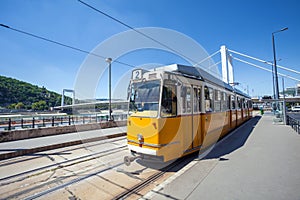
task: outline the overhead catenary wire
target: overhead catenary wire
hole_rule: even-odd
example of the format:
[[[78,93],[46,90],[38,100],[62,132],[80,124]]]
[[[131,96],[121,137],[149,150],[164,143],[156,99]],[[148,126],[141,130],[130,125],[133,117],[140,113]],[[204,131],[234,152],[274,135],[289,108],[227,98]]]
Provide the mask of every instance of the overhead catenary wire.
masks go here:
[[[107,57],[97,54],[91,52],[75,47],[65,44],[61,42],[60,42],[50,39],[31,33],[25,31],[10,27],[10,26],[4,24],[0,24],[0,26],[14,31],[20,33],[36,38],[42,40],[61,46],[83,53],[94,56],[104,59],[108,58]],[[134,66],[120,61],[114,60],[114,62],[124,65],[134,68],[136,67]]]
[[[218,65],[223,61],[219,61],[213,64],[214,65],[209,65],[208,68],[209,70],[213,67]]]
[[[232,58],[236,60],[244,63],[255,67],[269,72],[273,73],[272,70],[268,69],[252,63],[246,61],[232,56]],[[297,81],[300,81],[300,79],[295,78],[285,74],[279,73],[277,74],[283,77],[289,78]]]
[[[50,39],[31,33],[25,31],[10,27],[10,26],[4,24],[0,24],[0,26],[23,34],[55,44],[61,46],[74,50],[91,55],[104,59],[106,59],[106,57],[98,54],[92,53],[88,51],[75,47]],[[229,51],[236,54],[259,61],[263,63],[271,64],[272,66],[272,63],[244,54],[238,52],[233,50],[228,49],[228,51]],[[232,58],[239,61],[256,67],[262,69],[266,71],[272,72],[271,70],[267,69],[249,62],[242,60],[232,56]],[[219,53],[219,50],[217,51],[201,61],[194,65],[194,66],[199,64]],[[134,68],[136,68],[137,67],[120,61],[114,60],[114,62],[124,65]],[[279,75],[298,81],[300,81],[300,80],[295,78],[288,75],[282,74],[283,73],[278,73]],[[298,71],[287,68],[281,67],[283,66],[279,66],[277,67],[283,68],[288,71],[289,71],[300,74]],[[220,63],[219,61],[218,63],[214,65],[216,65]]]
[[[213,64],[208,66],[206,70],[208,71],[206,72],[208,72],[213,75],[214,75],[218,78],[221,79],[221,75],[217,72],[214,70],[211,69],[215,66],[217,66],[223,61],[218,61],[220,62],[217,62]]]
[[[199,62],[195,64],[194,65],[195,68],[198,64],[199,65],[205,61],[211,58],[216,55],[216,54],[220,52],[220,50],[217,51],[209,56],[205,58]]]
[[[197,62],[176,50],[167,45],[152,37],[144,33],[124,22],[96,8],[85,2],[81,0],[78,0],[79,2],[95,11],[113,20],[130,29],[143,36],[160,45],[168,49],[172,52],[177,54],[181,56],[187,60],[194,63],[198,63]]]

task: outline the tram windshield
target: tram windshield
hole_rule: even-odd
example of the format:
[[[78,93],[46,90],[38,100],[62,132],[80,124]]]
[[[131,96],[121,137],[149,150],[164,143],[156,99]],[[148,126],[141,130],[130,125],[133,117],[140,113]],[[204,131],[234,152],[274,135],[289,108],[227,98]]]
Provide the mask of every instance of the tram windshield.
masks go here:
[[[153,81],[149,81],[143,82],[133,83],[129,91],[129,101],[130,99],[129,111],[132,116],[154,117],[157,117],[158,113],[159,104],[160,92],[160,82],[159,80],[155,80]]]

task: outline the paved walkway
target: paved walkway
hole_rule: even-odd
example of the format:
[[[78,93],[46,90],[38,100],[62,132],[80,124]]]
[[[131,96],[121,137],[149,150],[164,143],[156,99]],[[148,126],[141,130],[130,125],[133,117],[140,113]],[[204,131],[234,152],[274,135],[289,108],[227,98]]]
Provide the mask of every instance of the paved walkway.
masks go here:
[[[147,194],[143,199],[186,199],[190,200],[195,199],[214,199],[273,199],[300,199],[300,136],[289,126],[273,124],[273,115],[267,113],[261,117],[257,116],[252,119],[218,144],[210,154],[203,159],[193,161],[162,184]]]

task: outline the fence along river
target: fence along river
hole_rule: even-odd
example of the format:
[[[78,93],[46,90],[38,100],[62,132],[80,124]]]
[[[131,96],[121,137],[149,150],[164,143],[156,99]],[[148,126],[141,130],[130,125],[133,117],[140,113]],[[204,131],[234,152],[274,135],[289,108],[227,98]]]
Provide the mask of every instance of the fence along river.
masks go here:
[[[109,117],[107,112],[103,112],[101,113],[90,113],[74,115],[68,115],[64,113],[39,114],[27,115],[18,114],[14,115],[0,115],[0,131],[18,130],[32,128],[48,127],[61,126],[76,125],[92,123],[104,122],[108,121]],[[119,110],[113,112],[112,116],[115,121],[122,121],[127,120],[127,112],[123,110]]]

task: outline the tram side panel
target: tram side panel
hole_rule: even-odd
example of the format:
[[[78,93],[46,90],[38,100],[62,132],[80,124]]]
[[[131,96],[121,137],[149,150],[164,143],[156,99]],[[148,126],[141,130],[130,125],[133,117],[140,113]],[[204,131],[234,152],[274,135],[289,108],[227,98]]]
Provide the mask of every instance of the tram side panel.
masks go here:
[[[238,109],[237,112],[237,126],[241,125],[243,121],[242,116],[242,109]]]
[[[206,113],[202,115],[202,134],[204,137],[202,148],[206,148],[218,141],[221,136],[227,133],[227,130],[222,128],[226,127],[227,123],[225,115],[225,112],[217,112],[213,113]]]
[[[188,131],[186,125],[186,119],[185,119],[181,117],[173,117],[171,118],[161,118],[159,119],[160,123],[158,124],[159,128],[158,137],[158,143],[160,146],[158,154],[162,156],[164,156],[164,161],[172,160],[181,157],[184,150],[183,143],[183,139],[181,139],[187,135],[183,132]]]
[[[178,158],[184,155],[186,155],[192,152],[199,150],[202,143],[201,128],[201,117],[198,113],[197,115],[182,115],[175,118],[160,119],[165,122],[160,123],[159,133],[159,144],[162,145],[159,151],[159,154],[164,156],[164,160],[166,161]]]
[[[200,148],[200,147],[202,144],[203,138],[201,128],[201,117],[200,113],[193,115],[193,147],[191,148]]]
[[[229,111],[225,111],[223,112],[225,116],[224,122],[224,126],[222,130],[221,137],[223,137],[229,132],[231,128],[230,127],[230,123],[231,125],[230,120],[231,120],[230,111],[228,110]]]
[[[231,115],[231,129],[232,131],[235,127],[236,129],[237,123],[237,110],[233,109],[235,110],[232,110],[230,111]]]

